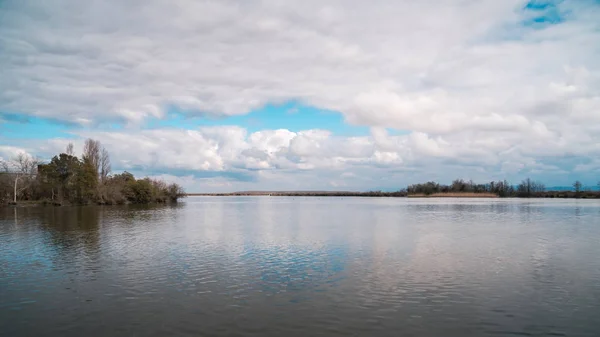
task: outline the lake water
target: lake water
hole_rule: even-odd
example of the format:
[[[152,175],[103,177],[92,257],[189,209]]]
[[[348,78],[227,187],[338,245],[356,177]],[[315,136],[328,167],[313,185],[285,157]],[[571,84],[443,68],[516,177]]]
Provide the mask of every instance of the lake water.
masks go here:
[[[175,206],[149,207],[76,207],[0,209],[0,334],[4,336],[414,336],[600,336],[600,201],[583,200],[320,198],[264,197],[192,197]]]

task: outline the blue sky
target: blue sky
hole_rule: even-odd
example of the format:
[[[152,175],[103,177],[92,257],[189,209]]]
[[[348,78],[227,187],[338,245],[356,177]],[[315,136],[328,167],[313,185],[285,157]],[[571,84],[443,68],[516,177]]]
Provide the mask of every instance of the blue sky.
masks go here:
[[[156,118],[148,120],[143,127],[150,128],[162,128],[167,127],[193,129],[204,126],[234,125],[244,127],[251,133],[265,129],[287,129],[295,132],[313,129],[324,129],[341,136],[363,136],[368,135],[369,131],[368,127],[350,125],[344,121],[343,115],[338,112],[330,111],[293,102],[283,104],[268,104],[243,115],[223,117],[187,117],[185,111],[172,107],[166,110],[167,118]]]
[[[534,27],[538,29],[552,25],[559,24],[567,20],[571,10],[563,10],[558,6],[564,1],[560,0],[557,1],[531,1],[526,4],[525,9],[529,12],[530,16],[523,21],[524,25]]]
[[[591,187],[600,179],[600,3],[596,1],[500,1],[494,0],[443,2],[382,1],[378,6],[353,0],[343,6],[333,1],[281,2],[276,6],[267,3],[205,3],[182,0],[177,7],[166,1],[148,0],[142,12],[135,4],[111,0],[93,4],[71,0],[59,4],[53,0],[33,3],[3,2],[0,6],[0,69],[0,159],[7,160],[21,151],[47,160],[72,142],[80,153],[84,138],[96,138],[109,150],[115,171],[125,170],[178,182],[193,191],[222,191],[266,189],[396,189],[411,183],[434,179],[445,182],[458,178],[480,181],[505,178],[516,182],[529,176],[550,185],[569,185],[578,178]]]
[[[21,139],[39,139],[41,140],[58,137],[72,137],[67,131],[71,129],[77,128],[77,126],[68,124],[64,122],[22,114],[18,114],[0,113],[0,130],[3,140],[7,142],[12,142],[17,145]]]
[[[269,104],[243,115],[222,117],[198,116],[189,116],[183,111],[174,106],[167,109],[164,117],[158,118],[149,118],[138,125],[129,126],[129,128],[140,129],[153,129],[172,128],[194,130],[202,127],[219,126],[242,126],[250,132],[254,132],[266,129],[286,129],[296,132],[304,130],[317,129],[327,130],[338,136],[367,136],[370,129],[366,126],[350,125],[344,121],[343,115],[338,112],[324,110],[292,102],[276,105]],[[107,123],[99,123],[88,127],[59,120],[38,117],[25,114],[1,112],[0,117],[0,129],[4,141],[8,143],[17,144],[23,139],[76,138],[72,132],[84,129],[111,130],[122,130],[128,128],[126,124],[113,122]],[[402,134],[407,132],[392,130],[388,130],[395,134]]]

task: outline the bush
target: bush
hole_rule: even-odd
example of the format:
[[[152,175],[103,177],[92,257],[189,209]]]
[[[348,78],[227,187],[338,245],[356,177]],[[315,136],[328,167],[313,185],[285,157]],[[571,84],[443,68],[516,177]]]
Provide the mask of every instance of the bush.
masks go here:
[[[149,179],[142,179],[130,183],[131,192],[132,192],[128,198],[130,202],[137,203],[148,203],[153,201],[153,186]]]

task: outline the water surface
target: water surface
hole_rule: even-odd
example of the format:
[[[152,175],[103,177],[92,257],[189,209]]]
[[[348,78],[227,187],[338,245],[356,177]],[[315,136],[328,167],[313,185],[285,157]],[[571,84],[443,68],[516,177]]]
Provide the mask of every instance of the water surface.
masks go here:
[[[192,197],[177,205],[157,207],[91,207],[0,208],[0,335],[6,336],[444,336],[600,336],[600,202],[592,200],[432,199],[378,198]]]

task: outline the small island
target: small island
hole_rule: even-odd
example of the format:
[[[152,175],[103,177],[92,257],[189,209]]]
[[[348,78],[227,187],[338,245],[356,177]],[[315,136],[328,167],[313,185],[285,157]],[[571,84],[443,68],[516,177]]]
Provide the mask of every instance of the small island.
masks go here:
[[[86,139],[81,159],[74,155],[73,145],[69,144],[65,152],[54,156],[49,163],[44,163],[39,159],[30,157],[22,153],[18,155],[10,161],[0,162],[0,204],[16,205],[17,203],[27,205],[76,205],[97,204],[101,205],[163,203],[176,202],[181,198],[186,196],[184,189],[176,183],[168,184],[162,180],[147,178],[137,179],[130,173],[126,171],[118,174],[111,174],[111,165],[109,153],[98,141],[91,139]]]

